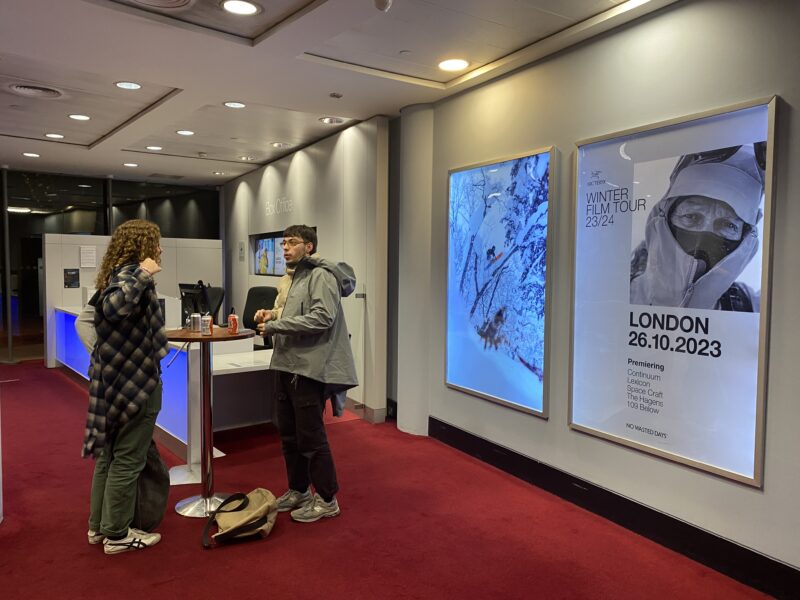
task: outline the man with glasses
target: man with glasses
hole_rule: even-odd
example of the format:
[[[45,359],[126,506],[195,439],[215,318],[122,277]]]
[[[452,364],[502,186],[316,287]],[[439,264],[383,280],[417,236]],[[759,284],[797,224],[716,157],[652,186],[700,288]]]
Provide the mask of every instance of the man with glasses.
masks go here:
[[[673,169],[667,193],[653,208],[647,219],[645,239],[634,251],[631,262],[630,303],[637,304],[749,312],[759,312],[759,294],[741,281],[736,281],[758,251],[760,243],[756,227],[762,215],[761,206],[765,183],[766,143],[760,142],[681,156]]]
[[[300,522],[313,522],[325,517],[336,517],[341,511],[335,496],[338,490],[335,466],[327,438],[323,418],[326,399],[334,396],[341,402],[346,390],[358,385],[349,336],[340,298],[350,295],[355,288],[355,276],[349,264],[331,262],[316,255],[317,237],[314,229],[305,225],[292,225],[285,230],[282,245],[287,274],[280,280],[275,308],[258,310],[254,317],[260,332],[273,337],[273,353],[270,368],[277,371],[277,418],[287,472],[289,488],[278,500],[278,511],[291,511],[291,518]]]

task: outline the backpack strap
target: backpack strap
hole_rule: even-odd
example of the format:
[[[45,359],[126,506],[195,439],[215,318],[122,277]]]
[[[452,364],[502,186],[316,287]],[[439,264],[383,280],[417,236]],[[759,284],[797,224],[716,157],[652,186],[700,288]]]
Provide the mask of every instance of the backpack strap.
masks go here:
[[[240,511],[247,507],[250,499],[243,493],[234,493],[223,501],[215,511],[211,511],[204,528],[202,539],[202,543],[205,549],[212,547],[210,539],[210,530],[216,519],[216,515],[221,512],[225,513],[230,512],[235,512]],[[222,508],[229,505],[238,500],[241,503],[235,508],[227,510],[222,510]]]

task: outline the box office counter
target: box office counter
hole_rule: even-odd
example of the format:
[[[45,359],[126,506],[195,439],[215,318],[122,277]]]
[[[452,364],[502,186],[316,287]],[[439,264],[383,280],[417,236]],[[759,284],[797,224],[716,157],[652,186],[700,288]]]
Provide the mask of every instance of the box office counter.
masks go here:
[[[249,339],[222,343],[212,343],[212,382],[213,428],[217,431],[273,421],[272,379],[269,367],[272,350],[253,350],[253,340]],[[200,463],[200,401],[199,376],[190,376],[200,370],[199,344],[184,345],[170,342],[169,354],[161,361],[163,389],[162,408],[157,420],[156,438],[171,451],[191,464]],[[75,321],[81,311],[81,307],[55,307],[56,360],[58,364],[70,369],[88,382],[89,355],[75,331]],[[215,450],[215,455],[222,454]]]

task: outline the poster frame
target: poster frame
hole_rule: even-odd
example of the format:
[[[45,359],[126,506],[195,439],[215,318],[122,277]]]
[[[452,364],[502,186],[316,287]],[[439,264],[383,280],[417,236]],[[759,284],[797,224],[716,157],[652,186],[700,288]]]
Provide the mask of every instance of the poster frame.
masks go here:
[[[551,145],[452,168],[447,171],[447,217],[445,221],[445,238],[447,242],[446,263],[447,267],[446,290],[444,299],[445,307],[444,381],[445,387],[527,414],[549,420],[549,389],[551,358],[552,287],[552,275],[554,246],[556,202],[554,202],[554,185],[557,180],[557,148]],[[545,278],[544,343],[543,353],[545,360],[542,384],[542,410],[538,411],[490,394],[448,382],[448,342],[447,337],[449,317],[448,304],[450,283],[449,278],[450,252],[450,189],[452,175],[459,172],[488,166],[540,154],[549,154],[548,179],[548,217],[545,267],[546,271]]]
[[[771,311],[771,293],[774,211],[774,197],[775,127],[778,96],[774,95],[688,115],[582,140],[576,142],[573,160],[572,218],[570,222],[572,275],[570,295],[570,337],[568,426],[572,430],[593,436],[664,459],[763,490],[764,480],[766,402],[768,382],[769,339]],[[761,286],[761,304],[759,318],[759,342],[757,364],[756,402],[753,477],[748,477],[714,465],[700,461],[574,422],[573,414],[574,402],[575,303],[577,269],[578,187],[581,148],[596,143],[627,137],[694,122],[758,106],[767,106],[767,156],[765,172]]]

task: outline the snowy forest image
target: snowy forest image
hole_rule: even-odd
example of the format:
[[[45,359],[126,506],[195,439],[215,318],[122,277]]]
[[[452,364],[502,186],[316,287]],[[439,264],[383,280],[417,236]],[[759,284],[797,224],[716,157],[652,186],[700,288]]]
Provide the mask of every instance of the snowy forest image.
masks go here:
[[[544,359],[546,247],[548,212],[549,152],[451,173],[450,178],[447,345],[447,384],[537,411],[542,411]]]

